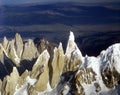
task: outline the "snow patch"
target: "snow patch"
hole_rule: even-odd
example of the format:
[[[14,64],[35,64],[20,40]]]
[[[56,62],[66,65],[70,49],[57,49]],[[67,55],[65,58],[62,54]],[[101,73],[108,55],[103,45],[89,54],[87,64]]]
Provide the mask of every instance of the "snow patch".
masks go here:
[[[93,84],[84,84],[86,83],[82,84],[82,85],[84,89],[85,95],[97,95],[96,90],[95,92],[96,89],[94,85],[94,82],[91,83]]]
[[[27,91],[28,83],[30,85],[34,85],[34,84],[37,80],[36,79],[32,79],[28,76],[26,79],[26,83],[20,88],[18,90],[16,85],[16,90],[14,94],[15,95],[28,95]]]
[[[34,84],[37,80],[36,79],[32,79],[28,76],[26,79],[27,83],[31,84],[29,85],[34,85]]]
[[[70,89],[71,88],[67,85],[65,85],[65,90],[63,91],[63,95],[67,95]]]
[[[70,39],[70,41],[74,41],[75,39],[74,35],[72,31],[70,31],[69,41]]]
[[[87,57],[85,63],[87,60],[88,65],[87,63],[87,68],[92,68],[95,73],[96,73],[99,77],[101,73],[100,72],[100,63],[99,58],[93,57]]]
[[[21,88],[17,89],[16,89],[15,93],[13,94],[16,95],[28,95],[27,90],[27,88],[28,84],[26,82]],[[17,85],[16,87],[17,88]]]
[[[70,57],[72,52],[76,49],[76,45],[74,41],[74,36],[73,32],[70,32],[70,34],[67,46],[66,50],[66,54],[64,54],[68,57]]]

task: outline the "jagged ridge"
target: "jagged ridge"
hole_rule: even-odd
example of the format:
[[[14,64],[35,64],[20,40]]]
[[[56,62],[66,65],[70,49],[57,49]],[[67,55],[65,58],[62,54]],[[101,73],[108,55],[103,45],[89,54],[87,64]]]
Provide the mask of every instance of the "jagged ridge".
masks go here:
[[[52,95],[65,95],[69,94],[76,95],[108,95],[110,94],[115,95],[119,95],[119,91],[120,89],[119,85],[120,77],[120,65],[119,67],[120,61],[119,62],[120,56],[120,44],[116,44],[111,46],[106,50],[101,52],[99,56],[97,57],[89,57],[87,56],[83,57],[81,53],[74,40],[75,40],[73,32],[70,32],[70,34],[65,54],[61,42],[59,46],[54,48],[55,45],[51,44],[47,41],[43,40],[39,47],[41,48],[37,48],[34,43],[33,40],[29,39],[28,40],[24,42],[19,34],[16,34],[15,39],[8,41],[6,37],[4,37],[3,41],[4,42],[0,44],[0,64],[1,71],[0,69],[1,76],[0,76],[2,80],[0,80],[1,95],[45,95],[43,94]]]

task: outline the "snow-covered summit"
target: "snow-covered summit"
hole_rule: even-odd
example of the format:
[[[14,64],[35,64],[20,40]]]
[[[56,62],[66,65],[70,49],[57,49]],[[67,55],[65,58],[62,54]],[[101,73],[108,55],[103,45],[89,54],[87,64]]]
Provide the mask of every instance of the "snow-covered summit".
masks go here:
[[[70,33],[67,45],[65,55],[66,62],[65,60],[66,65],[65,63],[66,67],[67,70],[68,68],[71,72],[72,69],[72,71],[77,69],[77,68],[80,66],[78,65],[83,63],[83,58],[82,54],[80,50],[75,42],[75,38],[73,33],[71,30]]]
[[[70,57],[71,53],[76,50],[77,45],[76,44],[74,41],[75,39],[74,40],[74,35],[72,31],[70,31],[70,36],[69,37],[67,46],[65,55],[69,57]]]
[[[105,50],[107,51],[102,51],[100,55],[101,56],[102,64],[104,65],[103,69],[104,68],[109,65],[112,70],[114,67],[115,71],[116,69],[119,74],[120,72],[120,43],[117,43],[111,46],[107,49]],[[104,64],[105,63],[107,64]]]

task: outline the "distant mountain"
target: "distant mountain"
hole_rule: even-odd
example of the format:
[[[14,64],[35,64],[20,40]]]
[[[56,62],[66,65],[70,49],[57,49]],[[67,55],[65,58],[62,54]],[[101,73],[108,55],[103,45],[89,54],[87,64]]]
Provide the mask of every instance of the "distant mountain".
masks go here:
[[[3,80],[0,80],[0,91],[1,95],[55,95],[119,95],[120,93],[120,60],[120,43],[118,43],[114,44],[101,52],[99,56],[96,57],[92,56],[83,56],[80,50],[75,42],[75,40],[73,32],[70,32],[70,34],[65,53],[62,46],[61,42],[58,47],[54,44],[45,40],[41,40],[40,43],[36,38],[35,42],[38,42],[38,49],[34,44],[33,40],[29,39],[25,41],[23,41],[20,35],[16,34],[15,38],[10,41],[9,41],[5,36],[3,41],[0,45],[0,78]]]

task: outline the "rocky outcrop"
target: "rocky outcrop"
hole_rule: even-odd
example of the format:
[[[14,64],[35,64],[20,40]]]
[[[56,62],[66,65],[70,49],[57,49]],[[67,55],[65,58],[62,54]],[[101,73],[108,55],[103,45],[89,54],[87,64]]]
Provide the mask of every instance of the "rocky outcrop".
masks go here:
[[[77,89],[76,95],[85,95],[85,92],[83,87],[82,84],[92,84],[92,82],[96,81],[96,74],[93,70],[92,68],[87,68],[83,70],[79,70],[75,76],[76,87]]]
[[[93,70],[92,68],[85,68],[87,69],[78,71],[75,77],[76,81],[78,82],[79,81],[78,85],[79,84],[83,84],[81,83],[90,84],[97,79],[95,78],[96,74]]]
[[[16,68],[17,67],[14,67],[12,73],[11,72],[10,76],[6,76],[2,83],[1,94],[4,95],[13,95],[15,91],[16,87],[18,83],[19,78],[19,74]]]

